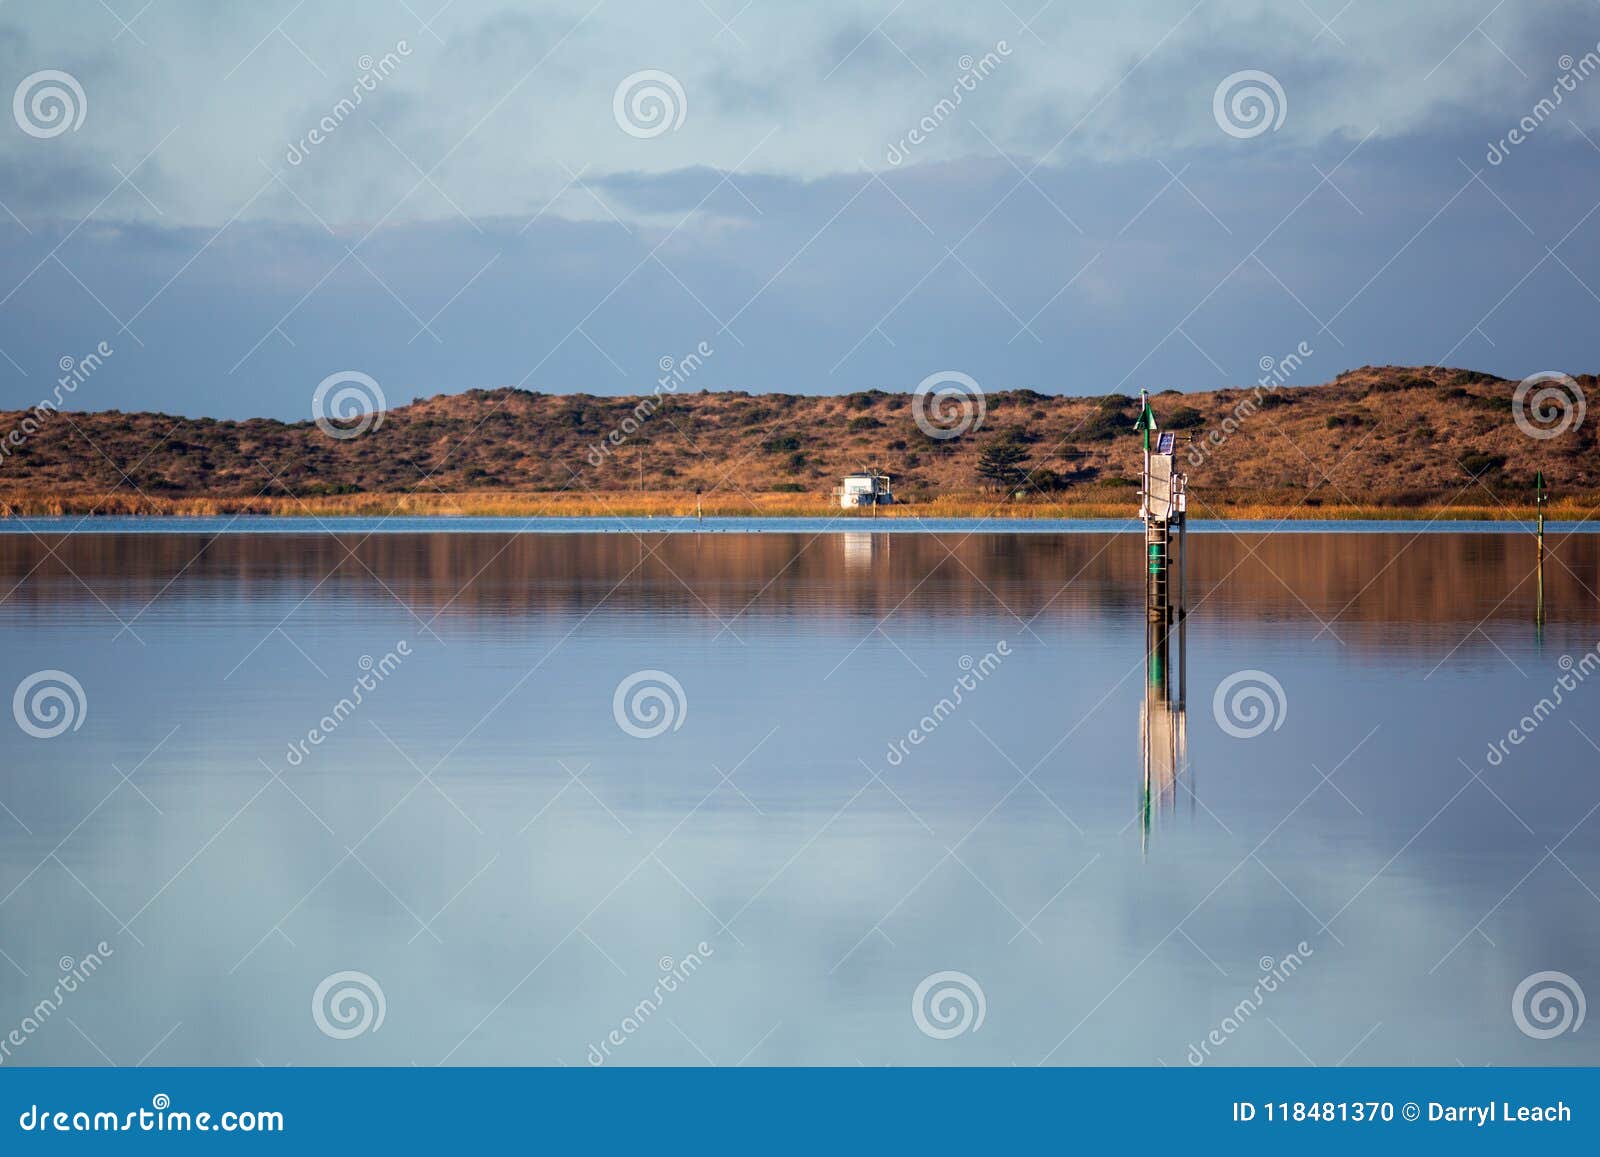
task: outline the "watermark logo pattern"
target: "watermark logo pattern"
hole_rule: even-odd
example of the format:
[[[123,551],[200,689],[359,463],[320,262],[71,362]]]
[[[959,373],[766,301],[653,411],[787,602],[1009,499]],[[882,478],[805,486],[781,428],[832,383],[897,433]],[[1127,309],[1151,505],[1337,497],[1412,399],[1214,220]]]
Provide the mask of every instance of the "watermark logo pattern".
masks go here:
[[[312,1018],[318,1029],[332,1039],[348,1039],[381,1029],[386,1013],[386,1000],[382,988],[372,976],[360,971],[348,970],[330,974],[317,985],[311,1001]]]
[[[614,692],[612,706],[615,723],[628,735],[642,739],[656,738],[669,730],[678,731],[685,723],[688,708],[687,697],[682,684],[670,673],[656,669],[645,669],[630,674],[620,682]]]
[[[386,406],[386,398],[379,384],[370,376],[359,371],[347,370],[330,375],[321,381],[314,392],[312,400],[312,416],[317,427],[329,437],[338,440],[349,440],[381,427]]]
[[[618,127],[629,135],[639,139],[651,139],[680,128],[686,118],[687,100],[682,84],[671,74],[658,69],[647,69],[630,74],[618,84],[613,97],[613,114]]]
[[[1231,73],[1218,84],[1213,97],[1213,116],[1219,127],[1228,135],[1238,139],[1249,139],[1277,129],[1284,123],[1287,111],[1286,95],[1279,81],[1269,73],[1254,68]]]
[[[1556,371],[1545,371],[1525,377],[1513,392],[1512,405],[1513,417],[1518,429],[1535,440],[1550,440],[1582,425],[1586,412],[1586,395],[1576,381],[1567,374]]]
[[[1550,1039],[1568,1032],[1577,1032],[1585,1019],[1586,1007],[1584,993],[1577,980],[1567,973],[1551,970],[1530,974],[1518,984],[1512,996],[1511,1007],[1513,1021],[1522,1033],[1533,1039]]]
[[[986,1013],[986,998],[977,980],[964,972],[948,970],[929,975],[917,985],[912,998],[912,1015],[914,1023],[926,1035],[935,1039],[948,1039],[981,1029]]]
[[[981,427],[986,414],[985,392],[972,377],[962,372],[946,370],[932,374],[922,380],[916,388],[912,402],[913,416],[917,427],[929,438],[943,441],[957,438]]]
[[[1213,715],[1222,731],[1235,738],[1248,739],[1282,727],[1287,715],[1287,697],[1282,685],[1271,673],[1256,669],[1246,669],[1231,674],[1218,685],[1213,697]]]
[[[37,739],[52,739],[70,730],[76,731],[81,728],[87,713],[87,698],[81,683],[70,673],[55,668],[33,672],[19,683],[13,695],[13,714],[16,722],[23,732]]]
[[[80,128],[87,114],[87,97],[81,85],[70,73],[53,68],[34,72],[23,79],[14,92],[13,113],[16,123],[27,135],[41,139],[49,139]]]

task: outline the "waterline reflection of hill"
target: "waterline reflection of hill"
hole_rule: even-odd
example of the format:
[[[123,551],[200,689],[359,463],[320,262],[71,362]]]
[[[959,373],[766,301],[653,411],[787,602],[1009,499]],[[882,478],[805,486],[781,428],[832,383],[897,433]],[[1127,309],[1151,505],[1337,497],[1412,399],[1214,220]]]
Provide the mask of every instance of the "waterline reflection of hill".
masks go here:
[[[397,611],[470,629],[471,619],[598,614],[643,609],[704,617],[710,625],[777,616],[936,622],[951,613],[1046,622],[1091,616],[1118,620],[1142,618],[1141,541],[1137,534],[893,534],[852,532],[729,534],[228,534],[213,538],[177,534],[0,535],[0,583],[9,611],[78,603],[121,617],[160,612],[190,598],[209,602],[391,597]],[[1235,624],[1269,621],[1351,636],[1364,645],[1426,645],[1434,633],[1451,648],[1477,625],[1532,623],[1535,553],[1531,536],[1520,533],[1405,533],[1213,533],[1193,536],[1188,578],[1189,603],[1196,622]],[[1600,536],[1551,534],[1544,574],[1549,630],[1587,637],[1600,619]],[[1375,627],[1401,622],[1425,628],[1391,644]]]

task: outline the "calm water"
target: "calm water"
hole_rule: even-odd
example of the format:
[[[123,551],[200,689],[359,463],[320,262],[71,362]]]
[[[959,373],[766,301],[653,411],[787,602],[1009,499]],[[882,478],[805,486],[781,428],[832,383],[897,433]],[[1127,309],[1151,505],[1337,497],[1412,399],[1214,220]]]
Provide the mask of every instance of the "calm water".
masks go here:
[[[1218,528],[1193,537],[1187,629],[1148,662],[1138,536],[1032,524],[973,533],[833,533],[788,523],[699,534],[504,533],[505,526],[304,526],[94,522],[9,524],[0,539],[4,690],[43,670],[69,673],[73,730],[36,739],[14,718],[0,732],[0,1035],[19,1025],[13,1064],[586,1064],[603,1042],[619,1064],[1186,1064],[1214,1030],[1208,1064],[1600,1064],[1600,1025],[1537,1040],[1519,1029],[1512,993],[1531,974],[1556,970],[1600,996],[1600,671],[1583,682],[1600,635],[1600,536],[1554,532],[1544,575],[1546,625],[1536,629],[1532,539],[1507,529]],[[945,971],[984,1018],[953,1037],[928,1035],[912,1012],[919,984]],[[382,991],[382,1025],[340,1040],[339,1003],[312,1011],[319,984],[343,971]],[[111,952],[40,1021],[34,1010],[102,940]],[[1575,661],[1561,705],[1525,721],[1565,671]],[[53,726],[13,704],[34,731]]]

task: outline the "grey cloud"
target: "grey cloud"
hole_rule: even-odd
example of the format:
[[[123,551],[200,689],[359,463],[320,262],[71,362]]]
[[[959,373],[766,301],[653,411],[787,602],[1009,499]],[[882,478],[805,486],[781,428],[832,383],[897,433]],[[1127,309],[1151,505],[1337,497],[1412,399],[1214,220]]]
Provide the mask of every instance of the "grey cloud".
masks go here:
[[[1258,359],[1312,339],[1308,376],[1329,378],[1353,363],[1451,361],[1515,376],[1537,369],[1592,370],[1592,295],[1575,279],[1594,266],[1593,149],[1574,128],[1595,123],[1600,81],[1589,80],[1500,165],[1483,153],[1551,90],[1559,53],[1581,55],[1597,36],[1588,7],[1500,8],[1478,33],[1458,5],[1355,6],[1324,36],[1303,9],[1216,0],[1183,19],[1188,3],[1046,9],[1034,38],[1002,9],[936,6],[893,14],[884,27],[929,73],[925,79],[878,33],[829,79],[821,78],[872,26],[849,4],[749,10],[724,34],[709,16],[616,0],[585,21],[581,4],[512,12],[487,0],[457,0],[438,22],[442,45],[395,4],[298,11],[284,28],[319,63],[314,67],[261,16],[172,0],[136,23],[143,40],[90,43],[53,8],[11,17],[0,51],[8,83],[40,66],[78,69],[91,102],[84,130],[47,141],[0,133],[0,196],[32,233],[0,216],[9,277],[0,314],[1,405],[31,405],[56,361],[112,334],[120,356],[82,402],[225,415],[301,415],[309,387],[335,369],[374,372],[395,399],[476,385],[624,392],[647,386],[655,360],[710,339],[719,350],[706,386],[820,391],[910,386],[932,369],[962,368],[990,385],[1080,391],[1247,382]],[[611,92],[625,74],[650,66],[676,71],[690,102],[681,131],[639,141],[612,123]],[[1211,120],[1211,92],[1222,75],[1251,66],[1272,70],[1289,94],[1282,130],[1236,141]],[[1006,38],[1015,51],[901,166],[883,163],[884,151],[951,89],[955,56]],[[414,55],[298,166],[283,154],[352,84],[355,58],[403,40]],[[135,176],[163,214],[123,187],[48,262],[43,258],[175,124],[180,127]]]
[[[1282,80],[1292,109],[1276,143],[1310,149],[1337,135],[1484,135],[1513,122],[1552,82],[1560,53],[1581,54],[1597,37],[1589,8],[1577,3],[1502,7],[1475,33],[1478,15],[1444,3],[1351,7],[1323,35],[1307,10],[1235,0],[1161,0],[1109,10],[1055,5],[1029,31],[1007,10],[936,4],[867,17],[847,4],[746,10],[727,34],[707,15],[618,0],[593,13],[576,1],[526,11],[480,0],[461,0],[444,11],[433,34],[395,5],[377,2],[294,12],[279,37],[264,13],[215,11],[195,0],[172,0],[135,24],[141,38],[95,41],[50,8],[10,18],[0,51],[10,81],[38,67],[69,67],[87,86],[92,112],[84,130],[35,151],[17,133],[0,136],[0,160],[54,170],[132,164],[176,125],[182,126],[155,158],[171,177],[171,197],[159,200],[176,223],[221,224],[259,186],[257,158],[281,156],[352,84],[357,57],[409,40],[414,53],[306,168],[307,198],[330,221],[370,221],[405,191],[416,176],[371,129],[377,124],[473,217],[520,211],[553,195],[568,179],[562,167],[597,177],[619,172],[727,168],[754,151],[743,170],[813,178],[873,164],[952,86],[960,53],[980,54],[1004,37],[1013,55],[915,157],[921,161],[992,155],[993,148],[1054,161],[1094,164],[1194,150],[1238,151],[1210,122],[1210,95],[1219,78],[1242,68],[1263,68]],[[682,80],[691,110],[682,130],[651,141],[633,140],[611,123],[610,96],[620,78],[645,67],[667,68]],[[21,213],[80,215],[94,203],[93,191],[66,179],[52,204],[17,190]],[[303,211],[290,200],[263,197],[246,214],[296,220]],[[416,217],[447,218],[456,211],[440,196],[406,207]],[[1600,106],[1600,92],[1572,98],[1581,119]]]
[[[908,388],[933,369],[961,368],[989,386],[1079,392],[1251,382],[1257,360],[1311,342],[1306,380],[1328,379],[1354,363],[1445,361],[1517,376],[1539,369],[1592,370],[1592,297],[1543,247],[1551,245],[1578,275],[1595,265],[1600,215],[1589,216],[1588,159],[1554,139],[1536,142],[1483,179],[1534,231],[1530,233],[1455,160],[1475,142],[1367,143],[1333,176],[1341,192],[1321,182],[1346,150],[1340,143],[1309,159],[1287,150],[1237,158],[1176,154],[1167,162],[1187,191],[1153,162],[1041,168],[1028,185],[1000,158],[913,166],[878,182],[859,172],[814,180],[769,177],[744,187],[759,213],[725,188],[711,201],[727,214],[681,216],[719,175],[706,171],[607,181],[596,192],[651,221],[576,220],[552,211],[527,228],[522,217],[403,223],[379,229],[348,258],[363,229],[330,235],[311,223],[236,222],[199,254],[213,230],[86,226],[61,251],[62,260],[122,319],[138,313],[139,348],[67,273],[47,263],[0,310],[0,346],[29,373],[5,379],[0,406],[30,405],[61,354],[78,353],[109,333],[123,354],[78,405],[154,406],[187,414],[299,416],[310,386],[336,369],[359,368],[380,378],[393,400],[480,385],[622,394],[648,388],[656,359],[708,340],[719,350],[701,385],[831,393],[865,387]],[[13,268],[30,269],[65,230],[12,240]]]

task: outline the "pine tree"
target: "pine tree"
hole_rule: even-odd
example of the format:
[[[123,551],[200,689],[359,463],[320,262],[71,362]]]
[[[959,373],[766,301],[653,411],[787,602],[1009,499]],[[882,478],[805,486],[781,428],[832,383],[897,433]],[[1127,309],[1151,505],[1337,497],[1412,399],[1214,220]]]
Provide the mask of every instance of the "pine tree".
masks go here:
[[[987,481],[1002,489],[1013,489],[1021,485],[1027,477],[1027,451],[1021,446],[1009,441],[995,441],[984,447],[981,452],[977,466],[977,473],[980,479]]]

